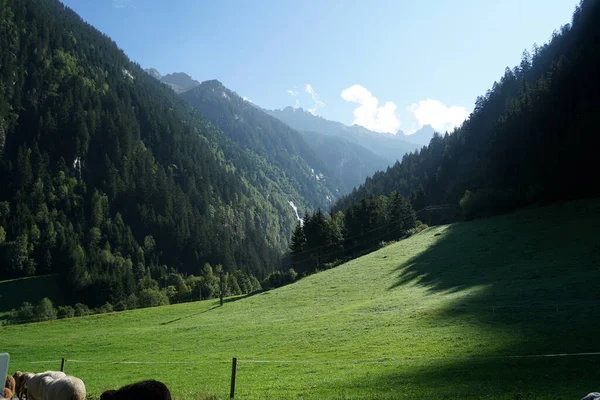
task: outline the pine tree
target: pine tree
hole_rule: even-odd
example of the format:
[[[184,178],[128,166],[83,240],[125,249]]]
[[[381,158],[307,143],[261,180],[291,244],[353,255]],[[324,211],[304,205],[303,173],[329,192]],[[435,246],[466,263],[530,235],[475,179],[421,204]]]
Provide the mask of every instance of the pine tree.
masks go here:
[[[303,252],[306,248],[306,238],[303,227],[303,225],[300,221],[296,226],[292,234],[291,242],[290,247],[292,254],[298,254]]]

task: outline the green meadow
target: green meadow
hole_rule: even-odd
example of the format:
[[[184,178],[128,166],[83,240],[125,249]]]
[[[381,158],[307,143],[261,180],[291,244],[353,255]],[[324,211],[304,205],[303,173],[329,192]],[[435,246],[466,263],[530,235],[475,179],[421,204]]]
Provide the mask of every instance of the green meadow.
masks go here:
[[[590,391],[600,390],[600,355],[572,355],[600,351],[600,200],[586,200],[524,210],[493,218],[435,227],[330,270],[315,274],[288,286],[250,296],[228,299],[222,308],[215,300],[47,322],[0,327],[0,351],[11,352],[10,370],[37,371],[59,368],[61,357],[67,358],[66,372],[84,379],[90,398],[97,398],[102,391],[143,379],[158,379],[169,385],[175,399],[229,398],[231,358],[238,357],[236,398],[243,399],[458,399],[579,399]]]

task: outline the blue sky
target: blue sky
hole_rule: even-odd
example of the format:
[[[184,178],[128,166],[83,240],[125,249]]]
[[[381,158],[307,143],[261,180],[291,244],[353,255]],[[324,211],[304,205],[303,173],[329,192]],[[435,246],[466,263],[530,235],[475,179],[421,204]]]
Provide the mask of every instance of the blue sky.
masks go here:
[[[198,80],[218,79],[231,89],[261,106],[272,109],[298,105],[326,118],[349,124],[356,123],[374,130],[391,132],[400,129],[409,134],[428,122],[441,131],[459,123],[472,110],[475,99],[500,78],[506,66],[518,65],[523,49],[547,42],[553,30],[569,22],[577,0],[375,0],[365,1],[343,0],[170,0],[65,0],[82,18],[112,38],[132,59],[145,67],[154,67],[162,74],[183,71]]]

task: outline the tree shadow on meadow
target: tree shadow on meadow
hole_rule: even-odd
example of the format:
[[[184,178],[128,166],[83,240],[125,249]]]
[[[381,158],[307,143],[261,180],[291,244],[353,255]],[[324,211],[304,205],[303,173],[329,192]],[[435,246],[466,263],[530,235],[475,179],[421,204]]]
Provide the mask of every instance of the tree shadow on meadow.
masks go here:
[[[577,357],[571,358],[505,360],[501,359],[455,360],[448,362],[437,361],[425,362],[409,362],[384,366],[377,372],[370,372],[357,379],[342,380],[334,385],[333,390],[343,394],[338,398],[345,399],[363,398],[382,399],[469,399],[545,400],[554,399],[577,400],[598,388],[598,373],[600,362],[596,357]],[[352,395],[353,392],[362,394]]]
[[[418,368],[405,367],[394,372],[387,368],[381,376],[367,378],[378,380],[378,387],[393,391],[412,381],[424,387],[439,385],[450,387],[448,398],[478,397],[473,390],[481,390],[481,398],[499,398],[486,391],[486,387],[502,394],[502,398],[527,398],[530,389],[529,398],[548,398],[549,389],[571,396],[554,398],[579,398],[593,390],[600,390],[600,355],[554,357],[510,358],[504,357],[565,353],[600,352],[600,244],[597,233],[600,222],[600,201],[587,200],[534,209],[526,209],[508,215],[425,230],[421,235],[436,235],[436,243],[396,269],[394,282],[388,290],[395,290],[406,285],[417,285],[425,288],[429,296],[447,296],[450,300],[442,310],[427,316],[429,325],[461,324],[469,334],[485,337],[488,344],[470,348],[466,358],[452,348],[456,343],[446,343],[447,354],[458,354],[454,359],[423,361]]]
[[[206,301],[211,301],[215,303],[213,306],[204,310],[173,319],[168,321],[160,322],[159,325],[167,325],[200,315],[211,311],[220,308],[219,299],[203,300]],[[241,295],[228,297],[223,299],[223,304],[231,303],[251,297],[264,292],[262,291],[258,291],[252,293]]]

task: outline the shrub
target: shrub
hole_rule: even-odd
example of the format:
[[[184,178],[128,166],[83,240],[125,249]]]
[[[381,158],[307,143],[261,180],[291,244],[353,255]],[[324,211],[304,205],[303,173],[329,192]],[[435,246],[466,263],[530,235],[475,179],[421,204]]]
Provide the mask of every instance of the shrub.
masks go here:
[[[269,288],[277,288],[294,282],[298,276],[298,273],[291,267],[287,272],[283,273],[280,271],[275,271],[268,275],[263,282],[263,286]]]
[[[114,311],[122,311],[127,310],[127,304],[124,300],[120,300],[113,306]]]
[[[111,303],[107,302],[105,304],[98,308],[98,312],[101,313],[106,313],[113,312],[113,307]]]
[[[12,319],[16,321],[22,322],[29,321],[34,319],[34,306],[28,302],[24,302],[18,310],[13,310],[12,315]]]
[[[89,315],[91,312],[88,306],[84,304],[80,303],[78,303],[74,305],[75,316],[77,316],[77,317]]]
[[[417,224],[415,228],[415,233],[418,233],[428,228],[428,225],[424,223],[421,221],[417,221]]]
[[[166,293],[164,291],[160,291],[155,289],[145,289],[138,295],[138,302],[140,307],[151,307],[165,305],[169,305],[169,300]]]
[[[73,307],[69,306],[59,306],[57,310],[57,316],[59,319],[64,318],[71,318],[75,316],[75,310]]]
[[[287,271],[286,275],[290,283],[295,281],[297,279],[298,275],[298,273],[292,268],[291,268]]]
[[[264,280],[262,284],[264,288],[265,287],[270,289],[272,288],[276,288],[282,286],[283,282],[283,277],[281,271],[275,271],[271,273],[264,279]]]
[[[174,285],[170,285],[163,289],[163,290],[168,298],[170,303],[173,303],[177,301],[178,297],[178,293],[177,289]]]
[[[51,301],[46,297],[41,300],[35,308],[35,318],[41,321],[52,320],[57,319],[57,312],[53,305]]]
[[[134,294],[130,294],[126,299],[125,301],[126,307],[127,310],[136,309],[138,306],[138,299],[136,295]]]

